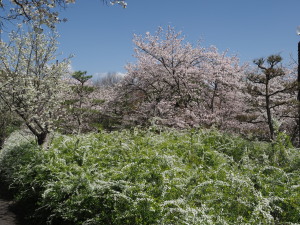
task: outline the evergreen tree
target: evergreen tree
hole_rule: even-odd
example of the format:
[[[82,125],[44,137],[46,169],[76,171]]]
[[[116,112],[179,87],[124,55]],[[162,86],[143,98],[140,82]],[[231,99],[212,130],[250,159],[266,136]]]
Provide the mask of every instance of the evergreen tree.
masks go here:
[[[271,55],[265,59],[261,58],[253,61],[257,68],[257,70],[252,72],[247,75],[247,91],[249,95],[248,100],[250,104],[248,122],[259,124],[266,124],[269,132],[269,137],[271,140],[275,138],[275,132],[274,121],[281,123],[285,122],[285,119],[291,117],[291,110],[286,109],[288,108],[293,100],[293,93],[295,86],[294,78],[290,75],[289,71],[281,65],[282,59],[281,55]]]

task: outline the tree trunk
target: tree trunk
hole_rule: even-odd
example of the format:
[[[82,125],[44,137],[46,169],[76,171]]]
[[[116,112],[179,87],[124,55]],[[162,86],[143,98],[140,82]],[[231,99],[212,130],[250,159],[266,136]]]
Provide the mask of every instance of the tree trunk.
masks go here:
[[[272,119],[271,112],[269,105],[269,99],[267,98],[266,104],[267,103],[266,107],[267,111],[267,119],[270,133],[270,137],[272,141],[274,138],[274,130],[273,123]]]
[[[46,141],[48,133],[49,132],[43,132],[35,136],[37,137],[37,139],[38,145],[42,146]]]
[[[39,131],[33,127],[30,123],[27,122],[26,125],[28,128],[34,135],[37,139],[37,140],[38,145],[43,146],[44,149],[47,145],[47,139],[49,132],[47,129],[43,129],[43,131]],[[41,129],[41,126],[40,127]]]
[[[2,149],[4,144],[5,139],[4,136],[1,136],[0,139],[0,149]]]
[[[266,104],[267,120],[268,124],[270,133],[270,139],[273,140],[274,138],[274,130],[272,118],[270,104],[269,87],[269,83],[268,81],[270,80],[268,76],[266,78]]]

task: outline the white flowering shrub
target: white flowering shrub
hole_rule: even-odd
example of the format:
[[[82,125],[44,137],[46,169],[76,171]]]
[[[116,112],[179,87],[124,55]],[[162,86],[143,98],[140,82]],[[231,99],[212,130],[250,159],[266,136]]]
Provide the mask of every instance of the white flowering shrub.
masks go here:
[[[16,188],[18,200],[36,200],[35,218],[39,218],[45,224],[106,224],[131,225],[150,224],[169,225],[180,224],[297,224],[300,220],[299,170],[300,160],[299,150],[290,148],[280,141],[272,143],[250,142],[212,130],[160,131],[154,127],[149,130],[137,130],[70,136],[56,136],[48,151],[33,151],[37,146],[23,144],[23,150],[19,152],[20,146],[7,149],[0,159],[0,172],[2,177],[10,181],[10,186]],[[15,165],[11,157],[18,158],[20,166],[7,173]],[[285,153],[281,158],[277,156],[280,151]]]
[[[4,103],[0,101],[0,128],[1,126],[0,133],[0,149],[2,148],[6,138],[10,136],[11,132],[12,133],[19,128],[21,124],[21,120],[17,118],[17,116],[9,110],[9,106],[8,108]]]
[[[19,172],[22,167],[27,166],[28,160],[35,160],[36,153],[31,151],[36,151],[37,147],[34,143],[34,136],[30,132],[20,131],[14,131],[5,141],[3,147],[0,152],[0,167],[1,167],[0,171],[1,177],[0,181],[6,183],[10,184],[19,182],[17,180],[21,178],[15,175],[19,173]],[[9,187],[14,190],[20,187],[12,186]]]

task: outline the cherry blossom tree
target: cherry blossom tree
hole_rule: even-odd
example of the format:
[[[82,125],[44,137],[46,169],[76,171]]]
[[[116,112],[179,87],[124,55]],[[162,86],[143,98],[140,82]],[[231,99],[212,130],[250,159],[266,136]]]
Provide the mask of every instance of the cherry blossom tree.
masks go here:
[[[236,122],[235,117],[238,107],[231,107],[238,100],[240,92],[238,82],[242,76],[242,70],[236,57],[229,57],[226,52],[220,54],[215,47],[205,48],[198,45],[194,47],[191,43],[185,42],[181,32],[176,32],[171,26],[165,31],[160,27],[154,36],[147,32],[145,37],[134,35],[135,53],[137,60],[137,64],[129,64],[126,66],[128,73],[124,78],[119,88],[119,99],[116,100],[118,106],[123,106],[119,111],[123,114],[124,120],[130,123],[142,124],[146,124],[153,120],[166,125],[177,127],[192,127],[202,125],[210,126],[214,124],[221,127],[229,126],[229,120],[232,125]]]
[[[116,98],[117,93],[116,88],[117,88],[116,84],[112,84],[108,85],[95,86],[95,90],[93,96],[94,108],[93,108],[95,112],[96,112],[92,118],[92,121],[98,130],[105,129],[110,131],[115,130],[120,128],[121,120],[120,114],[116,113],[118,107],[112,107],[112,103]]]
[[[44,24],[49,27],[54,27],[56,23],[60,22],[61,20],[59,17],[59,9],[65,9],[69,3],[74,3],[76,0],[0,0],[0,6],[2,10],[2,14],[0,18],[1,24],[4,25],[8,21],[34,22],[34,23],[39,25]]]
[[[238,117],[245,110],[245,106],[243,103],[244,95],[242,91],[244,87],[243,78],[246,65],[240,66],[239,59],[235,56],[227,56],[228,52],[219,53],[215,47],[211,47],[206,54],[206,62],[199,68],[202,74],[204,74],[203,79],[205,86],[202,90],[202,100],[205,105],[205,117],[204,124],[216,125],[220,128],[228,130],[240,130],[242,127]]]
[[[51,28],[55,27],[55,24],[67,20],[59,18],[59,10],[66,8],[68,4],[77,2],[74,0],[0,0],[0,9],[2,9],[2,13],[0,17],[0,24],[3,25],[8,21],[15,21],[15,20],[23,22],[31,22],[35,23],[35,25],[39,26],[43,24]],[[125,8],[127,5],[126,1],[111,1],[112,4],[118,4]],[[99,0],[106,3],[109,1],[107,0]]]
[[[10,36],[10,43],[0,42],[0,69],[1,73],[0,92],[0,101],[20,117],[31,132],[36,136],[38,144],[44,144],[48,135],[55,127],[55,122],[60,116],[61,103],[63,99],[64,92],[68,88],[62,80],[62,77],[68,73],[69,60],[67,59],[60,62],[56,61],[57,35],[56,33],[43,34],[33,31],[26,33],[22,32],[18,33],[12,32]]]

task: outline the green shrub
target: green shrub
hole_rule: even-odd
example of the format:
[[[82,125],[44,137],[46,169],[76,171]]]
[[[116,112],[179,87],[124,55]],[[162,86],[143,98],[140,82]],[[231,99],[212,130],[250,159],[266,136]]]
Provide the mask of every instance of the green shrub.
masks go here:
[[[27,142],[23,144],[5,148],[0,157],[0,175],[8,180],[15,189],[18,200],[23,201],[35,200],[35,213],[34,218],[54,224],[118,224],[122,225],[159,224],[263,224],[297,224],[300,220],[299,151],[283,144],[279,139],[276,143],[249,142],[240,138],[220,133],[215,130],[203,130],[177,131],[173,130],[157,131],[135,129],[109,133],[105,132],[78,136],[56,136],[48,151],[44,151],[34,144]]]

